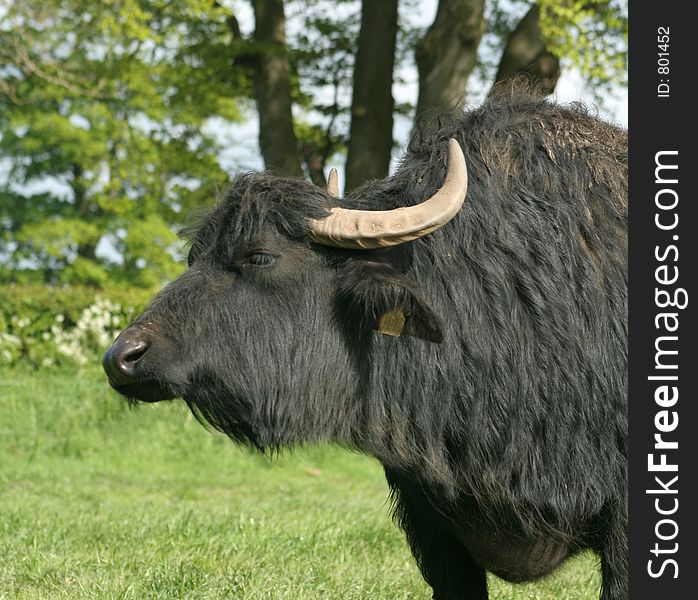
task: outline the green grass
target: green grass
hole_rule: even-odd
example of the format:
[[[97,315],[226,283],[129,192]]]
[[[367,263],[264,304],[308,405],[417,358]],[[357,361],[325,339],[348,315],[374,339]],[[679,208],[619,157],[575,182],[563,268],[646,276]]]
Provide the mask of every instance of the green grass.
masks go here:
[[[401,534],[390,522],[386,501],[387,489],[379,463],[369,458],[331,447],[308,448],[283,455],[274,461],[242,449],[221,436],[204,431],[179,401],[131,409],[108,389],[97,369],[78,372],[0,370],[0,598],[19,599],[133,598],[338,599],[375,599],[430,598]],[[514,586],[490,577],[491,599],[597,599],[599,579],[595,558],[589,554],[576,558],[551,577],[534,584]]]

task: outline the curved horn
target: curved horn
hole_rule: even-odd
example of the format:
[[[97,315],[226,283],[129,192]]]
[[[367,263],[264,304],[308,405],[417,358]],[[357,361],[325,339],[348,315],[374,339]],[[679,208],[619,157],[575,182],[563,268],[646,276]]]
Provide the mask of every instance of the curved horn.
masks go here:
[[[331,197],[338,198],[339,196],[339,189],[338,174],[337,169],[333,168],[329,172],[327,181],[326,190]]]
[[[313,241],[322,245],[358,249],[372,249],[393,246],[417,239],[431,233],[445,224],[457,214],[464,202],[467,189],[467,170],[464,156],[461,147],[455,139],[450,139],[448,147],[448,171],[442,187],[429,199],[417,205],[382,211],[352,210],[338,207],[332,208],[326,218],[312,221],[309,235]]]

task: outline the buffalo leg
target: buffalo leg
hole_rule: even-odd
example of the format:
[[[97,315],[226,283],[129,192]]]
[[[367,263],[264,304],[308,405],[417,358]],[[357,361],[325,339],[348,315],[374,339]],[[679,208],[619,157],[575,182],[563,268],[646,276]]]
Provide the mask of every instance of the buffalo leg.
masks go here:
[[[465,546],[456,538],[446,531],[424,497],[414,485],[406,484],[396,485],[398,478],[393,476],[386,469],[386,475],[393,491],[394,505],[394,519],[405,532],[410,547],[424,578],[432,588],[434,600],[488,600],[486,572],[476,564]]]
[[[619,549],[610,548],[605,548],[601,553],[602,591],[600,596],[601,600],[627,600],[628,596],[628,591],[627,558],[626,553]]]
[[[600,557],[602,579],[601,600],[628,600],[628,558],[627,535],[627,517],[625,511],[618,511],[608,516],[608,521],[604,520],[608,526],[605,531],[605,535],[596,546],[596,550]]]

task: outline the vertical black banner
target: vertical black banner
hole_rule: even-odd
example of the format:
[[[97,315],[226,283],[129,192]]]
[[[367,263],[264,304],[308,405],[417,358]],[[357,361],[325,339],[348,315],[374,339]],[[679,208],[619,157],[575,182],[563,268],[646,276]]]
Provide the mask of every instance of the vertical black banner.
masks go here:
[[[676,1],[652,2],[637,0],[630,5],[630,86],[629,90],[630,190],[630,306],[629,310],[630,376],[629,416],[630,420],[630,599],[688,599],[697,598],[695,578],[698,565],[698,488],[695,470],[698,462],[698,400],[695,382],[698,376],[696,314],[698,299],[695,286],[698,255],[695,182],[698,172],[696,157],[695,45],[696,37],[691,16],[693,3]]]

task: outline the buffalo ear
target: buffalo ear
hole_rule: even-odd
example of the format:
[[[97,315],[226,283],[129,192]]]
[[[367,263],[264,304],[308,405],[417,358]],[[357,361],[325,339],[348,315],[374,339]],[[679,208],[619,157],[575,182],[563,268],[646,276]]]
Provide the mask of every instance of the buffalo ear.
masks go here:
[[[344,312],[348,312],[349,322],[363,329],[372,329],[386,335],[397,336],[408,335],[439,344],[443,339],[441,320],[405,277],[392,267],[384,263],[358,260],[346,264],[339,272],[339,308]]]

